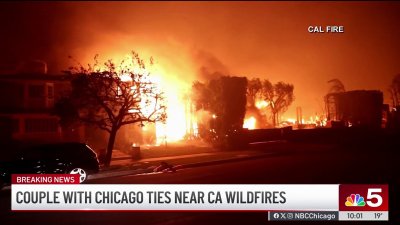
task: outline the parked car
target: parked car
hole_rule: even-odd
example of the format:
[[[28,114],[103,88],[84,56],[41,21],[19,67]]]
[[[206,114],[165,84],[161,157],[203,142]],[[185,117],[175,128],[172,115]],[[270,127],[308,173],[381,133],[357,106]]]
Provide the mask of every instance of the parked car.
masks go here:
[[[80,174],[80,182],[84,182],[89,174],[96,173],[99,171],[99,162],[96,154],[87,144],[71,142],[69,143],[43,144],[26,147],[17,150],[13,149],[15,146],[8,147],[9,149],[3,149],[3,151],[8,151],[13,152],[12,156],[3,158],[0,159],[0,185],[9,184],[11,180],[11,174]]]

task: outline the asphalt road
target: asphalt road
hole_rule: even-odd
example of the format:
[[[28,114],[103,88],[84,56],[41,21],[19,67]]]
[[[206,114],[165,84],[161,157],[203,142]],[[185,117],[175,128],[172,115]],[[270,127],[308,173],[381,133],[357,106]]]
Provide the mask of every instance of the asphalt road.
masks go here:
[[[398,172],[400,170],[398,156],[392,146],[375,146],[329,147],[317,145],[310,145],[299,151],[289,149],[265,158],[226,163],[218,165],[192,168],[180,170],[175,173],[124,176],[111,178],[100,179],[90,182],[94,183],[117,184],[128,184],[132,183],[149,184],[169,183],[176,184],[266,184],[355,184],[364,184],[385,183],[389,184],[390,195],[390,218],[392,222],[399,219],[399,211],[395,199],[399,199],[398,188],[400,182]],[[2,191],[0,195],[0,224],[137,224],[263,224],[267,223],[267,213],[263,213],[189,212],[148,212],[144,213],[128,212],[16,212],[10,212],[10,192]],[[294,145],[289,148],[296,148]],[[344,224],[342,221],[337,224]]]

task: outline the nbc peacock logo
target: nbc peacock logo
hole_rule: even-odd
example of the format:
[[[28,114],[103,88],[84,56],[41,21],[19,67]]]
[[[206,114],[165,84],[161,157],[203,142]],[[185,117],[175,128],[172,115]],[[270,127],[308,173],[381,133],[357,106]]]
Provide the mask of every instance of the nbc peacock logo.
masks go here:
[[[361,207],[365,206],[366,202],[365,204],[364,198],[365,197],[363,197],[358,194],[351,194],[351,195],[347,197],[345,204],[345,205],[350,207],[355,206],[361,206]]]

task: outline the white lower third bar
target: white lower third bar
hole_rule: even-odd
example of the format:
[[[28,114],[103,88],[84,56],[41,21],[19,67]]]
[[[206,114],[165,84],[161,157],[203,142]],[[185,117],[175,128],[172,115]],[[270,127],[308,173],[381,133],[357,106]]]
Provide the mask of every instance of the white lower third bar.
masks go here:
[[[339,221],[388,221],[389,219],[389,215],[388,211],[367,211],[369,212],[363,211],[340,211],[339,214]]]

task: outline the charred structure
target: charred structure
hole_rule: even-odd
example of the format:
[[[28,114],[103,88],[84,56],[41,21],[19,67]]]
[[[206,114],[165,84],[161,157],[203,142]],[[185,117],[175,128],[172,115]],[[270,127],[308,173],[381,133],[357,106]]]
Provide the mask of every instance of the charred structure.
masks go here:
[[[356,90],[354,91],[341,92],[335,93],[331,93],[325,96],[325,100],[328,120],[331,121],[333,126],[338,123],[346,126],[376,128],[380,128],[382,125],[383,96],[383,94],[381,91],[375,90]]]

